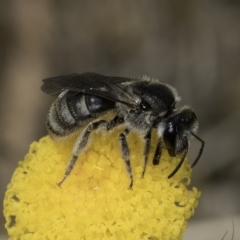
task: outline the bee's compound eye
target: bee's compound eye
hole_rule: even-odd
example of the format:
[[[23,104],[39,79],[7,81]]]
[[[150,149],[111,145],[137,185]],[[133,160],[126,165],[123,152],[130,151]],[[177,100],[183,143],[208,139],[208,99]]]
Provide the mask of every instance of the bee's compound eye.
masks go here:
[[[141,110],[146,111],[151,111],[152,109],[150,105],[145,101],[142,101],[140,105]]]

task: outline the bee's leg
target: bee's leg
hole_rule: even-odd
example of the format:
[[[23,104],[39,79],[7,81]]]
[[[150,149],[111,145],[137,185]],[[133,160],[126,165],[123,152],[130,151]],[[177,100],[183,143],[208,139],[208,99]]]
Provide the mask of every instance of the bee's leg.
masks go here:
[[[107,131],[108,131],[117,126],[123,123],[124,121],[125,120],[121,117],[120,117],[117,115],[114,119],[107,123]]]
[[[163,147],[164,145],[162,139],[163,138],[159,138],[158,140],[156,149],[153,161],[153,165],[158,165],[160,161],[161,156]]]
[[[132,189],[133,183],[133,178],[131,165],[130,160],[130,153],[127,141],[126,142],[126,138],[129,133],[129,129],[126,128],[123,133],[122,132],[119,136],[119,140],[121,145],[121,150],[122,156],[125,162],[126,169],[130,179],[130,182],[129,189]]]
[[[148,160],[149,153],[150,151],[151,135],[151,130],[148,132],[147,133],[144,138],[145,142],[144,154],[143,165],[143,170],[141,176],[143,178],[145,173]]]
[[[62,184],[64,182],[71,172],[75,164],[78,157],[85,149],[88,142],[89,136],[92,131],[103,125],[106,125],[108,121],[102,120],[95,122],[89,124],[88,126],[77,139],[74,145],[73,152],[71,159],[70,159],[65,171],[64,177],[62,179],[57,185],[60,187]]]

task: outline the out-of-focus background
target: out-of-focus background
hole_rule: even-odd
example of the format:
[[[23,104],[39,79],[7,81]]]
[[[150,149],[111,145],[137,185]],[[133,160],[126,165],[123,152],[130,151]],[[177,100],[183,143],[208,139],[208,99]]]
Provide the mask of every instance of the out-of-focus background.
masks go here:
[[[181,105],[187,104],[195,109],[200,124],[199,135],[207,143],[201,160],[194,169],[192,184],[203,192],[195,215],[189,222],[189,227],[184,239],[221,239],[228,229],[228,234],[224,239],[230,239],[232,231],[232,218],[235,226],[235,239],[240,239],[240,199],[240,107],[240,0],[212,0],[128,1],[34,1],[24,1],[2,1],[0,9],[0,174],[0,198],[3,199],[5,189],[17,164],[28,151],[30,143],[46,135],[45,122],[46,113],[53,99],[40,91],[41,82],[43,78],[76,72],[79,73],[91,71],[108,75],[130,77],[139,77],[147,75],[169,83],[176,87],[182,97]],[[199,143],[194,140],[189,154],[190,162],[198,154]],[[0,232],[5,235],[4,219],[1,213],[0,220]]]

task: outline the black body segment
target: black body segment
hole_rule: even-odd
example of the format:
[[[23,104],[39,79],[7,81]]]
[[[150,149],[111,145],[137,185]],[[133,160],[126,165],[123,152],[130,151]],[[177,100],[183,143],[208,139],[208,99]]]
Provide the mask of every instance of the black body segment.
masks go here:
[[[98,96],[87,94],[85,94],[85,99],[86,105],[89,111],[91,116],[93,117],[97,117],[99,114],[100,113],[108,111],[115,108],[115,102],[112,101]]]
[[[167,111],[172,111],[176,102],[176,99],[174,93],[167,86],[163,84],[159,84],[159,82],[153,82],[149,83],[149,81],[143,81],[141,82],[135,82],[133,86],[133,93],[139,96],[141,96],[141,100],[149,104],[147,105],[151,107],[152,108],[148,110],[151,110],[153,114],[157,115],[160,113]]]

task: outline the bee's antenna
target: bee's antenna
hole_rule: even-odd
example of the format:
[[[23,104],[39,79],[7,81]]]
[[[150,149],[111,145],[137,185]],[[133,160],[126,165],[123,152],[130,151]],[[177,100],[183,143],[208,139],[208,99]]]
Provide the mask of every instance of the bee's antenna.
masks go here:
[[[200,149],[197,157],[194,162],[193,162],[191,166],[192,168],[196,165],[202,154],[204,148],[205,142],[191,131],[191,133],[196,139],[200,141],[202,145]]]
[[[168,179],[174,176],[182,165],[187,154],[188,150],[188,143],[187,146],[183,155],[180,161],[177,166],[172,172],[173,173],[169,174]]]

